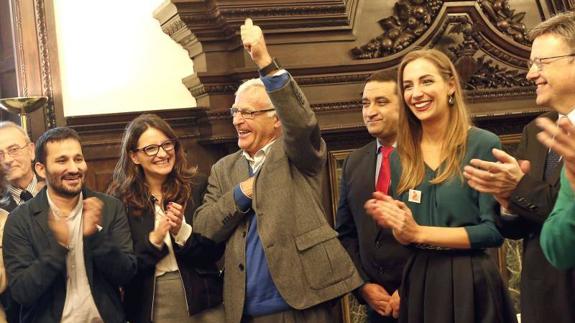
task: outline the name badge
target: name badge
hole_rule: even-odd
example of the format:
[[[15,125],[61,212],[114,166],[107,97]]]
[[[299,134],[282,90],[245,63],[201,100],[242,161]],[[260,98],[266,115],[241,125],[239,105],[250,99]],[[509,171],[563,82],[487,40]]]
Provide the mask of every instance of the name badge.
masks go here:
[[[409,192],[409,196],[408,201],[420,204],[421,202],[421,191],[412,189],[410,189]]]

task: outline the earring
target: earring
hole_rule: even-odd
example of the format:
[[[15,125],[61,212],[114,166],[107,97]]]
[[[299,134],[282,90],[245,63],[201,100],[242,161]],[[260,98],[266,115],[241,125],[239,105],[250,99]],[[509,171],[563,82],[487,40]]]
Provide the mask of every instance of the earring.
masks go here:
[[[448,96],[448,104],[451,106],[455,105],[454,104],[454,98],[453,94],[449,95]]]

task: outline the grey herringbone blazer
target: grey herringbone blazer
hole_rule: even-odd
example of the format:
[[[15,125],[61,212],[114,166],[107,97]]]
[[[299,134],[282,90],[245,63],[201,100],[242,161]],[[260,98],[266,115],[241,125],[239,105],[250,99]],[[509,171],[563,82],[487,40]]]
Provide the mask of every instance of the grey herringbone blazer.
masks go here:
[[[295,81],[291,79],[284,87],[269,94],[282,124],[283,135],[272,146],[261,169],[256,176],[252,208],[256,214],[258,232],[263,246],[272,279],[285,301],[295,309],[305,309],[345,294],[360,286],[362,281],[351,260],[337,238],[337,234],[328,223],[322,204],[322,184],[326,159],[326,146],[321,137],[316,117]],[[197,210],[194,221],[194,230],[218,242],[226,240],[224,287],[224,302],[227,322],[240,322],[244,306],[245,288],[245,248],[248,225],[246,215],[238,211],[233,196],[233,188],[249,176],[247,161],[239,151],[221,159],[212,168],[203,205]]]

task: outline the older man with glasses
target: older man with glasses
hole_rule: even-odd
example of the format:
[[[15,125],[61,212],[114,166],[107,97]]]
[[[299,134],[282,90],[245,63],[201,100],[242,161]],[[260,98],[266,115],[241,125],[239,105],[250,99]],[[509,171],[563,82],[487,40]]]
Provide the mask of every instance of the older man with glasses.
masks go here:
[[[523,239],[523,258],[521,278],[521,315],[523,323],[550,322],[559,323],[575,322],[575,272],[571,270],[557,270],[545,258],[539,242],[544,222],[549,217],[558,196],[562,161],[559,155],[542,144],[537,139],[537,135],[540,130],[534,121],[525,127],[516,155],[517,159],[502,151],[496,149],[492,152],[499,162],[495,163],[472,159],[471,165],[465,167],[465,175],[469,181],[469,185],[481,192],[492,193],[501,205],[500,229],[506,238]],[[575,13],[571,12],[558,15],[534,27],[529,33],[533,41],[527,78],[536,84],[536,104],[554,109],[541,117],[553,126],[563,115],[575,122]],[[572,248],[563,251],[572,255]],[[574,231],[569,231],[572,238]]]
[[[0,163],[5,173],[8,184],[9,204],[1,207],[10,213],[16,206],[21,204],[33,197],[42,187],[44,183],[39,183],[32,168],[32,164],[35,157],[34,148],[34,143],[31,142],[26,131],[11,121],[0,122]]]
[[[338,240],[337,235],[328,222],[322,205],[322,186],[327,152],[316,117],[301,90],[288,72],[282,69],[268,53],[261,29],[248,18],[240,31],[244,47],[259,69],[261,78],[247,81],[238,88],[231,112],[240,150],[223,158],[213,166],[204,203],[195,214],[194,230],[218,242],[226,241],[224,285],[224,305],[227,323],[266,323],[289,322],[329,323],[334,321],[330,300],[336,299],[360,286],[362,282],[350,258]]]
[[[25,130],[11,121],[0,122],[0,165],[4,171],[7,184],[6,192],[0,200],[0,208],[9,213],[15,209],[18,205],[22,204],[37,194],[44,185],[43,181],[39,182],[33,170],[32,164],[35,158],[34,146]],[[0,300],[5,308],[8,322],[18,322],[19,318],[19,305],[10,298],[8,290],[0,295]]]

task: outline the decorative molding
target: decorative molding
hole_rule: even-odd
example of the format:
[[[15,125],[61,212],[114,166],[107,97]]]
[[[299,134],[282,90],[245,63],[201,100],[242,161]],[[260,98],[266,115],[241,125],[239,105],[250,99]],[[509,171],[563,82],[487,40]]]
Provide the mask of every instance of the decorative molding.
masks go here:
[[[516,11],[510,7],[508,0],[479,0],[479,4],[484,13],[486,14],[492,24],[496,26],[499,31],[509,36],[515,41],[524,45],[528,46],[532,45],[528,38],[526,30],[526,26],[522,22],[526,13],[522,12],[516,13]]]
[[[354,19],[351,15],[360,0],[352,0],[312,1],[296,3],[285,1],[286,2],[265,3],[253,0],[236,1],[232,3],[223,3],[219,1],[211,1],[207,4],[203,1],[191,1],[168,2],[162,5],[156,13],[156,17],[160,22],[163,31],[173,38],[175,33],[185,30],[193,34],[194,39],[213,41],[228,40],[236,36],[237,32],[245,17],[251,17],[257,19],[259,25],[269,31],[274,30],[279,31],[291,29],[303,31],[310,28],[323,28],[338,27],[351,28],[349,24]],[[182,39],[176,39],[179,43],[183,46]]]
[[[354,59],[368,59],[379,58],[391,55],[404,50],[417,40],[420,36],[424,34],[437,16],[443,4],[443,0],[429,0],[425,1],[415,0],[400,0],[395,3],[393,10],[395,15],[379,20],[379,23],[383,30],[381,35],[371,40],[366,44],[360,47],[356,47],[351,50],[352,55]]]
[[[469,90],[465,91],[465,97],[467,102],[471,103],[486,102],[490,102],[502,100],[513,99],[534,98],[536,87],[532,85],[527,87],[520,87],[497,89],[487,89]]]
[[[232,84],[198,84],[188,88],[193,97],[197,98],[203,95],[208,94],[234,94],[237,89],[239,85],[234,83]]]
[[[289,5],[278,7],[270,7],[228,8],[223,7],[219,10],[223,16],[230,17],[239,17],[243,19],[245,17],[266,17],[289,16],[307,16],[322,15],[345,14],[347,9],[346,4],[342,2],[339,4],[333,4],[321,6],[315,5],[316,6],[304,5],[297,6],[295,5]]]
[[[56,127],[56,114],[54,110],[53,91],[50,63],[50,55],[48,47],[45,6],[44,5],[44,0],[34,0],[34,6],[36,21],[37,38],[40,63],[40,70],[42,86],[42,94],[48,97],[48,102],[44,110],[45,122],[46,128],[52,128]]]
[[[465,88],[469,90],[486,89],[517,88],[528,88],[530,94],[534,94],[534,89],[533,82],[526,79],[527,72],[502,67],[484,56],[483,56],[476,59],[477,69],[476,71],[465,84]]]
[[[23,82],[19,82],[19,86],[21,94],[21,96],[30,96],[28,86],[26,80],[26,65],[23,60],[24,54],[24,44],[22,40],[23,38],[22,32],[23,28],[21,12],[21,5],[20,1],[12,1],[11,3],[14,7],[13,11],[12,9],[14,24],[14,42],[16,45],[16,52],[15,59],[17,63],[17,74],[19,79],[24,80]]]
[[[70,127],[78,131],[82,135],[121,133],[125,130],[126,125],[132,120],[143,113],[151,113],[156,114],[166,121],[174,128],[196,128],[199,119],[206,115],[206,110],[196,107],[185,109],[174,109],[150,111],[146,112],[129,112],[69,117],[66,118],[66,124]],[[195,136],[197,129],[188,134]]]
[[[186,28],[186,24],[185,22],[181,20],[179,16],[177,16],[172,19],[163,25],[161,27],[162,31],[166,34],[171,37],[177,32]]]

